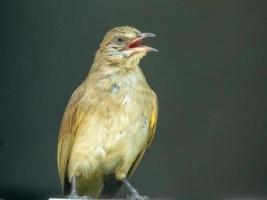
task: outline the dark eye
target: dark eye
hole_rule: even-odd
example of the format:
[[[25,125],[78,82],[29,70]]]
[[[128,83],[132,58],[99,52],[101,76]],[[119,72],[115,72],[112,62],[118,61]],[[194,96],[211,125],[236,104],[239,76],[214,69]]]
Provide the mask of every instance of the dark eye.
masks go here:
[[[115,36],[115,42],[118,44],[123,44],[125,42],[125,38],[121,36],[117,36],[116,38]]]

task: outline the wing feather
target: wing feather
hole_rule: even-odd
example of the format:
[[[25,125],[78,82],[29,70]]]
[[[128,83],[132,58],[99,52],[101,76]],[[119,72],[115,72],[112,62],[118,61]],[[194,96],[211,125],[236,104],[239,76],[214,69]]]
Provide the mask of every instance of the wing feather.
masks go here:
[[[157,101],[156,99],[153,105],[150,120],[148,131],[148,139],[147,143],[137,157],[130,169],[128,173],[127,177],[130,177],[134,172],[139,164],[139,163],[143,156],[145,152],[149,147],[151,144],[154,137],[157,124],[158,112]]]
[[[75,139],[77,133],[81,123],[84,116],[83,112],[81,112],[81,109],[78,103],[78,101],[82,98],[83,94],[83,88],[80,87],[75,91],[71,97],[69,102],[65,110],[61,124],[60,129],[58,141],[58,148],[57,155],[58,169],[61,182],[61,185],[64,192],[64,188],[66,180],[67,174],[66,170],[69,158]]]

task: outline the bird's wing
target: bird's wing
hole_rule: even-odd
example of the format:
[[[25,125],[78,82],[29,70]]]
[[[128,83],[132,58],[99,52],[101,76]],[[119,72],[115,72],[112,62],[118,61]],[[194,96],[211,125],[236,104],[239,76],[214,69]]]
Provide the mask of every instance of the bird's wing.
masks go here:
[[[151,113],[149,126],[148,131],[148,139],[147,143],[137,157],[130,169],[128,173],[127,177],[130,177],[134,172],[138,165],[146,150],[147,149],[148,149],[154,137],[157,123],[158,111],[157,102],[156,100],[153,104],[152,111]]]
[[[66,108],[61,124],[59,136],[58,141],[58,148],[57,157],[59,176],[60,176],[62,188],[64,192],[66,192],[64,186],[65,188],[65,182],[69,180],[64,180],[67,178],[66,173],[66,169],[68,161],[75,138],[76,134],[77,133],[81,123],[84,116],[84,113],[78,103],[78,102],[81,98],[83,94],[83,88],[78,88],[73,94]]]
[[[150,145],[154,137],[157,124],[158,112],[157,101],[153,106],[152,113],[150,118],[150,122],[149,126],[148,135],[149,139],[148,137],[148,142],[146,148],[147,149]]]

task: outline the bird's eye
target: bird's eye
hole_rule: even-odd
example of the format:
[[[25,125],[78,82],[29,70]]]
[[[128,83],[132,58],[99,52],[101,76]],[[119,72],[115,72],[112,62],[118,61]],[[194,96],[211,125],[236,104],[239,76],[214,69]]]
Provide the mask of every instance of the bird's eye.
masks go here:
[[[115,36],[115,42],[118,44],[123,44],[125,42],[125,38],[121,36],[117,36],[116,38]]]

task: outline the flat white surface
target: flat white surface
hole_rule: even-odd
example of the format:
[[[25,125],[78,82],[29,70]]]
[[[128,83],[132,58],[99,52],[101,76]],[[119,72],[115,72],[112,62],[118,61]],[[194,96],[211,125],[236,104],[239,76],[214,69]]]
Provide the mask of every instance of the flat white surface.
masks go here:
[[[47,200],[76,200],[78,199],[74,199],[64,198],[50,198]],[[86,200],[85,198],[84,200]],[[82,199],[81,198],[81,200],[82,200]],[[90,200],[91,200],[91,199],[90,198]]]
[[[86,200],[88,199],[76,199],[62,198],[50,198],[47,200]],[[126,200],[124,199],[95,199],[98,200]],[[94,199],[90,199],[88,200],[93,200]]]
[[[78,199],[61,198],[50,198],[47,200],[88,200],[88,199],[85,199],[86,198],[82,199],[83,198]],[[175,200],[173,199],[169,199],[163,198],[165,199],[161,198],[150,198],[150,200]],[[98,200],[130,200],[126,198],[124,199],[95,199]],[[249,199],[237,199],[240,200],[251,200]],[[264,200],[262,199],[255,199],[258,200]],[[89,199],[89,200],[94,200],[93,199]],[[237,200],[235,199],[230,199],[233,200]]]
[[[74,199],[62,198],[50,198],[47,200],[76,200],[78,199]],[[114,200],[125,200],[123,199],[111,199]],[[77,200],[81,200],[83,199],[79,199]],[[92,200],[94,199],[89,199]],[[100,200],[102,199],[97,199]],[[0,198],[0,200],[1,200],[1,199]],[[86,199],[85,198],[85,200],[86,200]],[[107,200],[107,199],[106,198],[106,200]]]

